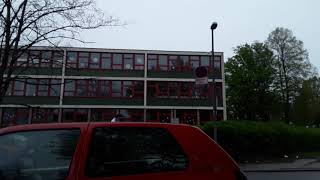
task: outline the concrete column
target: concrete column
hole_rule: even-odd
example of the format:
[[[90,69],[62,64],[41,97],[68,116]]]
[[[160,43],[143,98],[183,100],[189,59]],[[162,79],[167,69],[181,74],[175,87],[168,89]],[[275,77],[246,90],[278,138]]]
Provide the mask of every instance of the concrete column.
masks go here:
[[[67,52],[68,51],[64,50],[64,55],[62,63],[62,70],[61,79],[60,94],[59,102],[59,106],[62,106],[63,102],[64,87],[65,85],[65,74],[66,66],[67,56]]]

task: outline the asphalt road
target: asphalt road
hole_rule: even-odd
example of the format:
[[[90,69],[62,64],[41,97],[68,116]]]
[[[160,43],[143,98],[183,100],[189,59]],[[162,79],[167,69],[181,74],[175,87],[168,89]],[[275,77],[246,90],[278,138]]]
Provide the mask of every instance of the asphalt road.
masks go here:
[[[320,171],[299,171],[293,172],[295,171],[292,171],[288,172],[245,172],[248,178],[248,180],[319,180],[320,178]]]

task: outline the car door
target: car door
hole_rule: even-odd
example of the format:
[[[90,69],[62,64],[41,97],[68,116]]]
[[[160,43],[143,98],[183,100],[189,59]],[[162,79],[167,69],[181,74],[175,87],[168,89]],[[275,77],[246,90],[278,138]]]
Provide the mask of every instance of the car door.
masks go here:
[[[89,180],[93,179],[98,180],[159,180],[182,179],[187,180],[191,177],[187,175],[190,173],[190,162],[179,143],[170,133],[166,128],[147,126],[141,126],[130,125],[126,126],[113,124],[108,126],[98,125],[92,125],[89,130],[90,136],[88,136],[87,146],[85,152],[86,153],[80,166],[79,173],[79,180]]]

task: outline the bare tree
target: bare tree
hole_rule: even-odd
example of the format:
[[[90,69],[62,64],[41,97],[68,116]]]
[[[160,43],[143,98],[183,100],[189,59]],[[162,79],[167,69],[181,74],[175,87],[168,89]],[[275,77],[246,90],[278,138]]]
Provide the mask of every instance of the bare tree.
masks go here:
[[[15,71],[17,65],[24,68],[23,64],[17,64],[17,60],[25,53],[29,51],[34,46],[43,45],[57,47],[61,42],[68,41],[76,41],[85,42],[78,37],[81,30],[95,29],[104,26],[112,26],[119,25],[119,21],[113,17],[106,17],[100,10],[96,8],[94,0],[0,0],[0,51],[0,103],[5,95],[11,81],[17,78],[20,73]],[[53,62],[57,64],[62,62]]]
[[[273,51],[275,56],[276,62],[275,68],[277,69],[278,79],[274,82],[277,82],[276,86],[280,92],[283,105],[284,109],[284,118],[286,122],[289,122],[289,118],[290,108],[293,101],[299,89],[302,85],[303,80],[307,78],[311,75],[312,71],[312,66],[308,59],[308,54],[307,50],[303,46],[303,42],[297,39],[293,34],[291,30],[285,28],[278,27],[274,31],[270,33],[268,38],[267,43]]]

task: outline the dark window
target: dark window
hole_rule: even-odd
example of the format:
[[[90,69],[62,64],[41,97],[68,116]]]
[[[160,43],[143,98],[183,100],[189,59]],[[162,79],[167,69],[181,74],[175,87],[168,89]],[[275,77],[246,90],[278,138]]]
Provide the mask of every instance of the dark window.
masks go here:
[[[52,52],[50,51],[43,51],[42,54],[41,62],[40,66],[43,67],[52,67]]]
[[[122,54],[113,54],[113,60],[112,69],[122,69],[122,64],[123,66],[122,59]]]
[[[132,81],[123,81],[123,92],[122,97],[125,97],[132,98],[134,94],[134,90],[133,83]]]
[[[24,67],[28,65],[28,53],[22,53],[18,59],[17,62],[17,66],[22,67]]]
[[[165,129],[161,128],[116,127],[112,128],[96,128],[93,133],[92,140],[86,170],[86,175],[93,178],[98,177],[124,176],[129,175],[150,173],[176,171],[180,171],[186,169],[188,165],[188,160],[181,147],[170,133]]]
[[[74,80],[66,80],[65,83],[65,87],[64,96],[74,96],[75,89],[75,85],[76,81]]]
[[[61,82],[62,81],[58,80],[51,79],[50,86],[51,84],[50,91],[50,96],[60,96],[60,92]]]
[[[116,110],[114,109],[91,109],[91,121],[100,122],[109,122],[114,118],[116,114]]]
[[[88,68],[88,61],[89,61],[88,57],[79,57],[79,68]]]
[[[70,67],[77,68],[77,53],[75,52],[68,52],[67,55],[67,66]]]
[[[29,66],[34,67],[39,67],[41,55],[40,51],[31,51],[29,57]]]
[[[37,80],[35,79],[29,79],[28,81],[27,79],[26,92],[26,96],[36,96],[36,90]]]
[[[75,81],[77,82],[77,96],[87,96],[87,81],[85,80],[79,80]]]
[[[98,85],[98,81],[96,80],[89,80],[88,83],[88,96],[93,97],[97,97],[98,95],[98,89],[99,91]]]
[[[34,180],[36,179],[59,180],[65,179],[68,176],[70,163],[77,145],[80,133],[80,130],[74,129],[76,130],[44,130],[23,132],[11,133],[0,136],[0,179],[10,180],[17,179],[30,179]]]
[[[139,55],[135,55],[135,70],[144,70],[144,55],[143,55],[137,54]]]
[[[33,109],[32,119],[32,123],[54,123],[58,122],[59,110],[57,109]]]
[[[89,68],[92,69],[98,69],[100,65],[100,54],[98,53],[91,53],[89,64]]]
[[[102,68],[103,69],[111,69],[111,55],[107,53],[103,53],[102,56],[101,60]]]
[[[16,80],[15,79],[14,86],[13,95],[19,96],[23,96],[24,94],[25,84],[24,80],[20,79]]]
[[[122,92],[121,81],[112,81],[112,97],[120,97],[122,96]]]
[[[55,51],[53,55],[53,63],[52,61],[53,65],[51,66],[56,67],[60,67],[61,69],[63,61],[64,57],[64,52],[62,51]]]
[[[153,71],[157,70],[157,61],[155,60],[148,60],[148,70],[152,70]]]
[[[48,79],[41,79],[39,80],[38,89],[38,96],[48,96],[49,92],[49,86],[50,88],[49,81]]]
[[[5,127],[17,125],[28,124],[29,112],[29,110],[27,109],[21,108],[4,108],[3,110],[2,123],[2,127]]]
[[[101,93],[100,91],[101,95],[101,96],[105,97],[109,97],[110,95],[110,91],[111,93],[110,88],[110,81],[100,81]]]
[[[86,109],[63,109],[63,117],[62,121],[65,122],[86,122],[88,119],[88,110]]]

